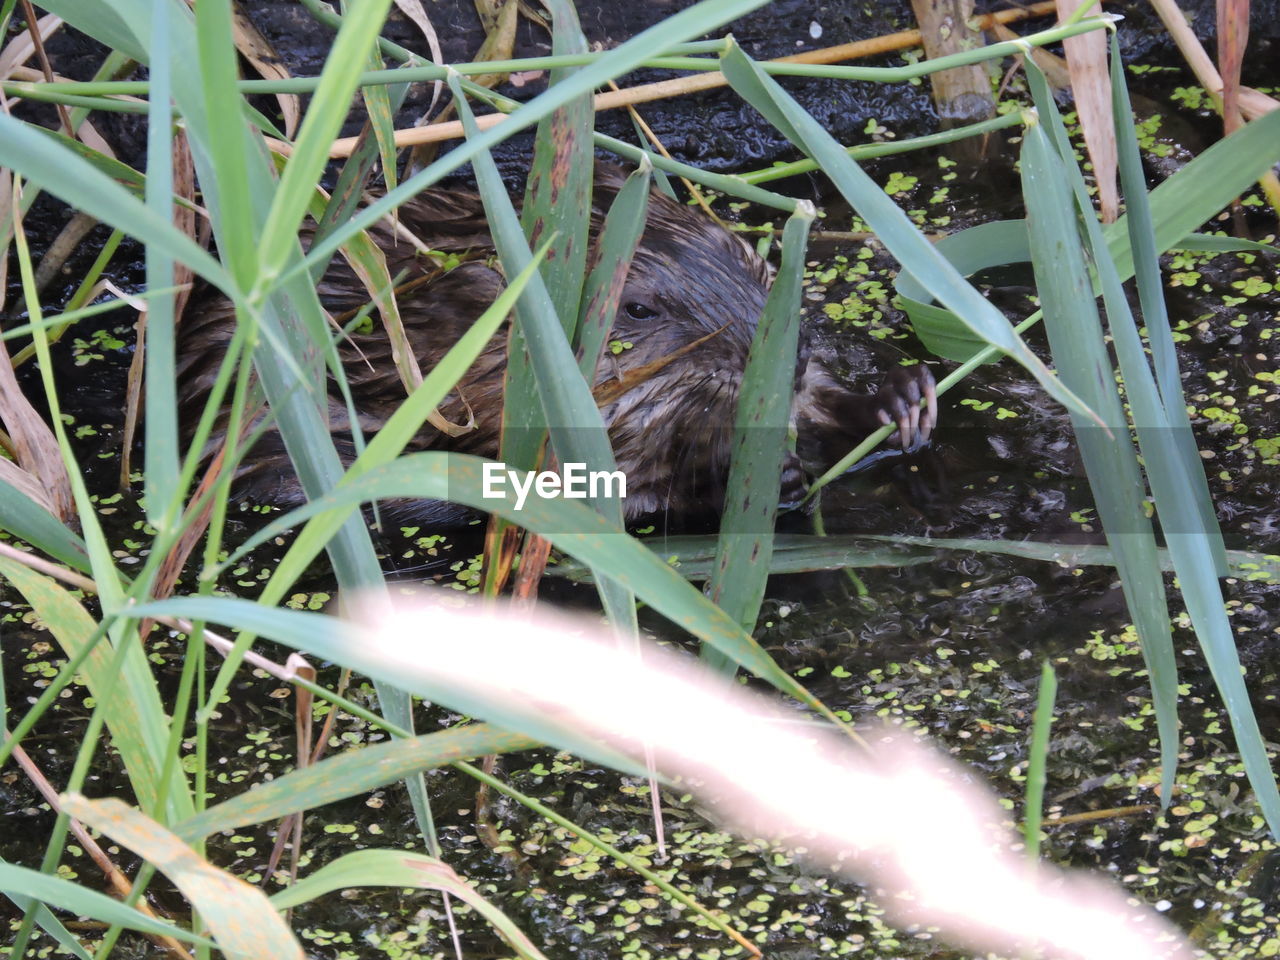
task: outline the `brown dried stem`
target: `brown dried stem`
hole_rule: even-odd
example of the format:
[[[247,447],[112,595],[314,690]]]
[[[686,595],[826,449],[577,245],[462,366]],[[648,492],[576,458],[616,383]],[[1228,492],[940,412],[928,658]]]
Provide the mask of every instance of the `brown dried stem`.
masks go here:
[[[727,82],[722,72],[713,71],[597,94],[592,105],[598,112],[640,103],[680,96],[725,86]],[[772,62],[786,63],[829,64],[879,55],[921,45],[922,38],[920,30],[906,30],[882,36],[780,58]],[[396,131],[395,141],[397,148],[465,137],[461,122],[451,121]],[[1053,14],[1055,7],[1054,0],[1047,0],[1023,7],[1008,9],[974,18],[979,29]],[[357,138],[344,138],[334,142],[330,149],[330,157],[346,157],[355,149]],[[502,122],[507,114],[495,113],[476,117],[477,128],[483,130]],[[272,148],[287,155],[291,145],[271,140]]]

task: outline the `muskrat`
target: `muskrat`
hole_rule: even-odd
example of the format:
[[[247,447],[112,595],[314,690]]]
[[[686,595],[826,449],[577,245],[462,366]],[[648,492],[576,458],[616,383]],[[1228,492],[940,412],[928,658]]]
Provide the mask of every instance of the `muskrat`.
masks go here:
[[[649,198],[647,223],[627,276],[611,339],[628,347],[601,360],[595,383],[604,384],[704,340],[601,408],[619,468],[628,479],[624,511],[628,521],[718,513],[722,507],[739,386],[772,275],[765,261],[743,240],[699,211],[676,202],[654,189]],[[391,277],[404,276],[398,309],[423,371],[435,364],[500,292],[504,284],[479,196],[439,189],[425,192],[398,209],[398,221],[435,251],[468,255],[463,262],[444,273],[384,221],[370,231],[385,254]],[[782,503],[795,503],[803,493],[806,475],[824,469],[881,424],[896,423],[895,443],[908,450],[927,441],[937,419],[934,380],[925,365],[895,368],[874,394],[856,394],[802,349],[793,412],[798,454],[789,455],[783,477]],[[474,416],[475,428],[452,438],[427,425],[412,446],[497,457],[508,334],[496,334],[439,410],[455,424]],[[235,327],[231,303],[211,292],[194,298],[178,334],[179,399],[188,432],[197,420]],[[339,347],[361,429],[369,435],[384,423],[405,396],[384,331],[352,332]],[[278,433],[267,430],[237,469],[234,497],[291,508],[306,499]],[[352,316],[369,301],[368,290],[342,258],[336,256],[317,287],[322,304],[332,316]],[[426,500],[392,505],[397,521],[453,525],[475,515],[459,507]],[[591,230],[593,241],[624,177],[620,170],[600,164],[596,172]],[[344,403],[330,383],[330,422],[339,454],[347,461],[355,457]],[[225,438],[217,431],[206,453],[218,450]]]

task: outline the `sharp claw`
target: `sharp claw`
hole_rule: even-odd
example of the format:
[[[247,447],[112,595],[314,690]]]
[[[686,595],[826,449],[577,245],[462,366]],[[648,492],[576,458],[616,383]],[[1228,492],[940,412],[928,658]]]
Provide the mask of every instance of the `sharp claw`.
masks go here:
[[[926,407],[925,416],[922,420],[922,427],[921,432],[922,442],[927,442],[938,419],[938,412],[936,382],[930,374],[925,384],[925,391]]]
[[[911,452],[919,449],[927,444],[938,421],[938,408],[936,382],[930,370],[924,364],[908,368],[899,368],[887,378],[876,397],[875,418],[883,425],[894,425],[896,429],[891,440],[904,452]]]

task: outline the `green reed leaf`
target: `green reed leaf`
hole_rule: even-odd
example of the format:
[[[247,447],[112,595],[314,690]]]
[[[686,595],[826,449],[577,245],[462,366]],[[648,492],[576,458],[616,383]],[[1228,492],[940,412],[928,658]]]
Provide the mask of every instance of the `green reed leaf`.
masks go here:
[[[210,282],[228,292],[235,290],[230,277],[218,262],[175,227],[114,180],[37,129],[4,113],[0,113],[0,165],[11,167],[32,182],[68,203],[148,244],[164,246],[178,259]]]
[[[419,172],[358,215],[326,241],[313,247],[308,256],[308,263],[327,258],[345,238],[345,231],[365,228],[406,200],[491,147],[539,121],[557,108],[631,70],[648,59],[654,50],[667,49],[690,38],[704,35],[717,27],[764,5],[768,0],[703,0],[638,34],[511,113],[501,124],[481,132]],[[487,71],[492,65],[481,65]]]
[[[170,729],[156,682],[143,649],[131,637],[123,661],[123,669],[117,674],[117,657],[111,643],[99,639],[98,625],[76,598],[57,582],[9,558],[0,555],[0,574],[21,593],[69,659],[78,656],[90,642],[98,641],[81,665],[81,675],[105,716],[113,744],[128,771],[130,784],[142,806],[155,810],[161,791],[159,780]],[[192,809],[185,774],[176,769],[166,792],[173,815],[190,816]]]
[[[1035,709],[1033,713],[1032,732],[1028,749],[1023,836],[1025,849],[1029,860],[1034,864],[1039,862],[1047,762],[1057,685],[1056,675],[1050,663],[1044,662],[1042,669]]]
[[[320,84],[312,98],[268,214],[259,247],[258,264],[259,276],[269,284],[283,272],[291,249],[296,248],[296,234],[311,200],[314,188],[328,160],[328,149],[348,114],[361,70],[385,20],[391,0],[363,0],[346,15],[325,61]]]
[[[828,132],[736,45],[722,57],[722,66],[730,85],[793,143],[817,161],[843,195],[888,249],[914,277],[986,342],[998,347],[1023,365],[1053,397],[1071,409],[1097,420],[1097,416],[1053,374],[1015,333],[1006,319],[961,276],[910,220],[904,211],[867,175]]]
[[[161,824],[114,798],[90,800],[78,794],[63,797],[63,806],[67,813],[131,849],[160,869],[198,911],[202,922],[212,934],[218,946],[227,957],[246,960],[267,956],[281,960],[304,960],[305,954],[281,916],[271,905],[261,890],[212,865]]]
[[[594,383],[604,345],[613,327],[629,267],[643,233],[649,200],[651,165],[643,154],[640,166],[628,176],[616,195],[605,217],[597,242],[595,261],[585,283],[577,326],[576,343],[579,369],[586,383]]]
[[[86,917],[156,936],[171,936],[183,941],[213,948],[213,942],[170,924],[150,917],[104,894],[61,878],[17,865],[0,862],[0,888],[10,895],[38,901],[82,917]]]
[[[390,462],[400,455],[418,433],[430,412],[438,406],[488,344],[509,315],[517,299],[546,255],[548,248],[545,243],[526,268],[514,279],[427,375],[421,384],[396,410],[353,463],[339,483],[339,487],[352,483],[369,470]],[[330,511],[311,519],[279,563],[261,597],[263,602],[274,603],[280,600],[359,505],[353,501],[345,511]],[[232,554],[220,569],[225,570],[285,528],[270,524],[254,534]]]
[[[150,300],[146,314],[145,359],[145,390],[146,400],[144,466],[145,497],[148,520],[158,529],[167,529],[179,512],[178,491],[179,470],[175,341],[175,295],[161,293]],[[144,201],[159,219],[172,219],[173,197],[173,152],[168,14],[168,0],[154,0],[150,47],[154,59],[150,77],[153,86],[147,132],[147,178]],[[148,290],[161,290],[172,287],[175,276],[174,257],[167,248],[150,243],[146,248],[146,282]]]
[[[441,860],[417,853],[388,849],[369,849],[349,853],[325,865],[272,897],[272,905],[281,910],[308,902],[335,891],[365,887],[393,887],[409,889],[429,889],[443,891],[468,905],[489,923],[517,956],[526,960],[547,960],[510,918]]]
[[[83,540],[59,521],[42,506],[31,499],[24,493],[4,480],[0,480],[0,528],[70,567],[84,573],[91,571],[86,545]]]
[[[707,594],[747,633],[754,631],[767,580],[784,463],[788,448],[788,433],[796,370],[802,292],[808,233],[817,212],[805,202],[787,222],[783,234],[781,262],[751,344],[737,406],[732,454],[715,566]],[[704,647],[702,658],[719,671],[732,666],[723,656]]]
[[[1105,418],[1106,432],[1072,413],[1072,422],[1100,518],[1115,556],[1126,602],[1137,629],[1151,680],[1166,783],[1171,788],[1177,757],[1177,673],[1164,586],[1157,559],[1154,532],[1144,509],[1146,490],[1114,378],[1076,220],[1076,208],[1065,163],[1041,123],[1027,127],[1021,160],[1033,265],[1052,353],[1062,378]]]
[[[407,455],[366,473],[353,482],[320,497],[280,518],[277,523],[292,527],[324,511],[375,500],[402,498],[428,498],[460,503],[497,514],[551,541],[553,545],[619,582],[677,625],[716,647],[743,668],[830,718],[830,711],[788,675],[730,617],[682,579],[677,572],[590,507],[572,500],[531,497],[517,510],[517,497],[508,484],[494,485],[485,481],[485,465],[495,468],[493,462],[462,454],[430,452]],[[183,608],[192,616],[204,616],[190,608]],[[515,471],[523,483],[523,472]]]
[[[217,804],[175,826],[176,835],[192,844],[214,833],[267,822],[369,792],[422,771],[477,757],[520,751],[540,746],[538,741],[485,724],[475,723],[429,734],[378,743],[345,752],[275,778]]]

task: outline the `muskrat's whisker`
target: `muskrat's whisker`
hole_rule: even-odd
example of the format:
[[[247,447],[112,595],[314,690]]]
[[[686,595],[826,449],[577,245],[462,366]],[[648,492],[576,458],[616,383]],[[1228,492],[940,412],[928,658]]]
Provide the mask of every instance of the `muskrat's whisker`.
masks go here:
[[[733,321],[729,321],[714,331],[663,356],[656,360],[617,378],[615,382],[597,386],[592,390],[598,406],[603,408],[634,388],[648,381],[672,363],[718,336],[730,327]]]

